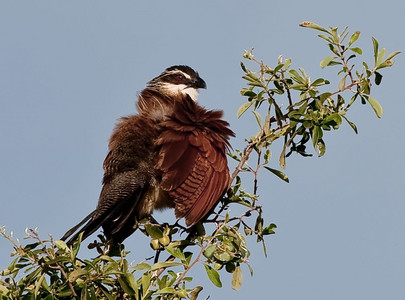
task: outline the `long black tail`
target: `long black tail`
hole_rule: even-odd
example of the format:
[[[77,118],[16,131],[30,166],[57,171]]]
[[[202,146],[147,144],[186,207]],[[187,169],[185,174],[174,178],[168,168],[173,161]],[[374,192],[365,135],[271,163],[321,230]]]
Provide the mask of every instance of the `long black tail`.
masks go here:
[[[67,242],[66,241],[67,245],[72,245],[75,240],[77,240],[78,237],[80,233],[83,233],[82,240],[83,240],[89,236],[97,230],[102,224],[102,218],[93,218],[95,211],[93,211],[74,227],[67,231],[61,239],[62,240],[64,241],[70,237],[70,238]],[[78,228],[83,227],[80,229]],[[85,224],[84,226],[82,225]]]

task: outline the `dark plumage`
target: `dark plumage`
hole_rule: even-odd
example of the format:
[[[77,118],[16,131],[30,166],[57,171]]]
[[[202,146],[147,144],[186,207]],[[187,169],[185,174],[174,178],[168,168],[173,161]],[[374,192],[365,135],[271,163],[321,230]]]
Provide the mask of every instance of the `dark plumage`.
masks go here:
[[[229,136],[234,136],[233,132],[228,128],[229,124],[222,119],[222,111],[210,111],[198,105],[195,101],[198,94],[197,89],[206,87],[205,83],[194,70],[187,66],[172,66],[149,82],[147,86],[139,95],[137,106],[139,114],[121,118],[115,128],[109,142],[109,152],[103,164],[104,170],[103,185],[97,208],[82,221],[66,233],[62,238],[70,244],[76,239],[79,233],[83,231],[83,240],[102,226],[106,238],[115,243],[120,243],[134,232],[135,221],[151,215],[154,209],[174,208],[176,217],[185,219],[187,226],[192,226],[202,219],[215,205],[226,190],[229,182],[229,172],[225,153]]]

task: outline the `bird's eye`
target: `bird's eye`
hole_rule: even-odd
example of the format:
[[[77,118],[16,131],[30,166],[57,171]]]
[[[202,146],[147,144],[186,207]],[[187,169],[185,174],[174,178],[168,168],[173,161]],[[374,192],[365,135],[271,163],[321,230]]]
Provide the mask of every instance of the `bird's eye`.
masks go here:
[[[181,74],[177,74],[176,73],[175,78],[177,82],[182,82],[184,80],[184,76]]]

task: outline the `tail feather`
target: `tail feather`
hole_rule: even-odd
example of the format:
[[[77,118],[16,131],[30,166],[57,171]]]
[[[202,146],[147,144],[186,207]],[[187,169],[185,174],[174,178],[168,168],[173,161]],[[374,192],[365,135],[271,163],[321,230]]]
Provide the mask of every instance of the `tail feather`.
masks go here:
[[[97,230],[102,224],[102,219],[100,218],[93,219],[93,216],[95,212],[94,210],[79,223],[75,226],[66,232],[61,239],[62,240],[64,241],[70,237],[70,239],[66,242],[68,245],[72,245],[74,241],[78,238],[79,234],[83,232],[83,239],[87,238],[89,236]],[[83,227],[80,229],[78,228]],[[82,225],[85,224],[84,226]]]

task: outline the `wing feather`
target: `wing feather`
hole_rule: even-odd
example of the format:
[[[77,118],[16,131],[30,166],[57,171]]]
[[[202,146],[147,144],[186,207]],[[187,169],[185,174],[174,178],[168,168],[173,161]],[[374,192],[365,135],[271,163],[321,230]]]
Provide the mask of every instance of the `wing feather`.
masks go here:
[[[177,161],[179,161],[184,154],[188,147],[188,144],[186,140],[180,140],[182,141],[177,141],[172,143],[172,147],[167,147],[162,151],[159,153],[165,153],[164,158],[160,158],[162,159],[161,169],[168,169],[172,167]]]
[[[160,147],[159,158],[156,167],[161,173],[161,188],[166,191],[175,204],[175,213],[177,218],[184,217],[188,226],[194,225],[208,214],[226,191],[230,177],[225,152],[229,144],[228,140],[229,136],[234,136],[233,132],[228,128],[229,124],[221,119],[223,112],[206,110],[187,97],[174,103],[173,114],[160,124],[163,129],[155,144]]]
[[[178,187],[181,183],[185,181],[190,174],[190,166],[194,165],[196,158],[198,154],[198,149],[193,147],[189,147],[189,144],[184,144],[182,150],[177,150],[183,152],[183,155],[180,156],[177,161],[171,164],[170,168],[166,168],[162,177],[162,181],[161,185],[163,189],[167,191],[172,190]],[[168,144],[162,148],[161,153],[165,153],[166,150],[169,154],[176,150],[176,149],[177,144],[173,143],[174,144]],[[172,160],[173,158],[168,155],[164,154],[163,162],[167,159]],[[163,163],[163,165],[167,165],[168,164]]]
[[[229,176],[224,147],[219,149],[207,135],[195,129],[194,131],[189,133],[181,145],[182,148],[178,148],[179,144],[175,142],[168,142],[163,144],[160,153],[160,160],[157,167],[163,172],[161,185],[164,190],[168,192],[175,202],[175,213],[178,218],[185,217],[187,226],[195,224],[207,214],[217,202],[225,191],[227,185],[229,180]],[[181,152],[183,155],[176,155],[177,161],[173,162],[174,156],[170,154],[176,151]]]

